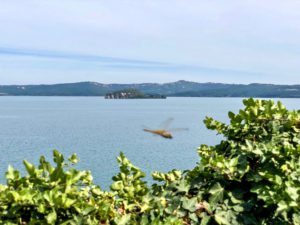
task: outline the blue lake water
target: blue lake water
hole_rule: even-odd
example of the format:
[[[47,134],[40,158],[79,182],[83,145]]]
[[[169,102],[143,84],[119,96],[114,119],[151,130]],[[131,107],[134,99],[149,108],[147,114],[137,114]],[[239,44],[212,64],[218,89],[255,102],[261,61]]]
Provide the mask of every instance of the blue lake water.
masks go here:
[[[76,167],[82,170],[91,170],[95,183],[107,190],[112,182],[111,177],[119,172],[116,158],[122,150],[131,162],[146,172],[149,180],[151,179],[150,173],[155,171],[166,172],[175,168],[181,170],[193,168],[199,160],[196,148],[202,144],[214,145],[220,141],[221,137],[217,136],[215,132],[207,130],[202,122],[206,115],[228,123],[227,113],[229,110],[236,112],[243,107],[241,98],[181,98],[121,100],[106,100],[102,97],[0,97],[0,183],[5,183],[4,174],[9,163],[25,175],[24,168],[22,162],[24,158],[30,162],[37,164],[41,155],[52,161],[52,150],[57,149],[67,157],[76,152],[81,160]],[[174,132],[174,139],[166,139],[142,131],[143,127],[158,128],[161,123],[171,117],[175,120],[170,124],[170,128],[188,128],[188,131]],[[290,109],[300,109],[300,99],[279,99]]]

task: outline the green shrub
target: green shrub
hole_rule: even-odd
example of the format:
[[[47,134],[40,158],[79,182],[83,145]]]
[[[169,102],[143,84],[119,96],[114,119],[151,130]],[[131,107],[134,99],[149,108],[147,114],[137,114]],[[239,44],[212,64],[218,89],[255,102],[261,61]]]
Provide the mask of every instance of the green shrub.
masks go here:
[[[143,178],[146,174],[133,165],[122,153],[117,158],[120,165],[120,173],[113,177],[114,182],[111,186],[111,191],[104,192],[92,183],[92,177],[89,171],[80,171],[69,167],[79,161],[74,153],[69,159],[69,163],[64,163],[64,158],[57,150],[53,152],[55,168],[42,157],[37,168],[25,160],[24,162],[28,175],[24,177],[10,166],[6,174],[7,185],[0,185],[0,224],[133,224],[146,225],[169,224],[174,225],[185,224],[256,225],[268,225],[279,224],[300,225],[300,112],[289,112],[279,101],[276,106],[273,101],[249,99],[243,100],[245,109],[236,114],[229,112],[230,124],[227,125],[207,117],[204,121],[208,129],[215,130],[225,138],[220,144],[211,147],[203,145],[197,149],[200,156],[200,162],[194,169],[181,172],[174,170],[168,173],[152,172],[153,180],[158,181],[149,188]]]

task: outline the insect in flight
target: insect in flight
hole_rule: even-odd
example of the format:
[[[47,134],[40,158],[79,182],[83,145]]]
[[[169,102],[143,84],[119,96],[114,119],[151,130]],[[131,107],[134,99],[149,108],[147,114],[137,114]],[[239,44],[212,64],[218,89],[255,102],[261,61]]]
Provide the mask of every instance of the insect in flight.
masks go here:
[[[158,135],[164,138],[172,139],[173,137],[170,132],[178,131],[189,130],[186,128],[177,128],[167,129],[169,125],[173,120],[173,118],[169,118],[169,119],[163,122],[160,126],[161,127],[163,127],[163,129],[154,129],[144,128],[143,131],[152,133],[156,135]]]

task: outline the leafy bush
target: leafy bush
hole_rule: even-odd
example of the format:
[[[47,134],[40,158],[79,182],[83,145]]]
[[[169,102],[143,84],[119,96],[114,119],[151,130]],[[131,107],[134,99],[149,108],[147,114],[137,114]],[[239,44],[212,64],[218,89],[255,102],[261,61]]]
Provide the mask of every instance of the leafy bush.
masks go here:
[[[74,153],[69,159],[69,163],[64,162],[64,158],[57,150],[53,152],[55,168],[42,157],[37,168],[24,159],[24,164],[28,173],[26,177],[21,177],[19,172],[9,166],[6,173],[7,185],[0,185],[0,224],[138,224],[143,225],[169,224],[173,225],[186,224],[214,224],[227,225],[231,224],[260,225],[283,224],[300,225],[300,111],[289,112],[279,101],[276,106],[272,100],[254,100],[250,98],[243,101],[246,108],[237,114],[229,112],[230,124],[227,125],[207,117],[204,121],[208,129],[215,130],[224,136],[224,140],[216,146],[209,146],[203,145],[197,149],[200,156],[200,162],[194,169],[181,172],[174,170],[168,173],[153,172],[152,177],[156,182],[149,188],[142,179],[146,174],[132,164],[122,153],[117,158],[120,165],[120,173],[113,177],[114,182],[111,186],[111,191],[103,191],[92,183],[92,177],[89,171],[80,171],[69,167],[79,161]]]

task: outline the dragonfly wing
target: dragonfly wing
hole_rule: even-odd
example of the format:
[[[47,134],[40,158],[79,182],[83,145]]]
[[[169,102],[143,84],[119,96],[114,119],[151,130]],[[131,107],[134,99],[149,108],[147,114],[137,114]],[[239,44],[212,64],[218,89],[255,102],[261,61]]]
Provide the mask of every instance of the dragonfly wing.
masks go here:
[[[162,122],[159,126],[159,129],[164,130],[165,130],[169,127],[170,123],[175,119],[171,117],[172,118],[167,119],[167,120]]]
[[[187,128],[171,128],[173,129],[169,129],[166,131],[171,132],[182,131],[186,131],[190,129]]]

